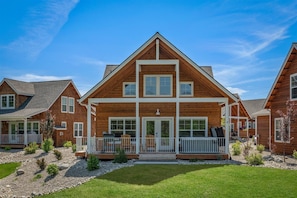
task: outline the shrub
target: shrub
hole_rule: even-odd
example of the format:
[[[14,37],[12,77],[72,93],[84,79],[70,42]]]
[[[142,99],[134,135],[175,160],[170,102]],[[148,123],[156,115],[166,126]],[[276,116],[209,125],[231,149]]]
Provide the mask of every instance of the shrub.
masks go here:
[[[7,151],[11,150],[11,147],[7,146],[5,146],[4,150]]]
[[[27,146],[24,148],[25,154],[32,154],[36,152],[36,151],[39,147],[36,142],[32,142],[34,143],[31,143]]]
[[[57,159],[60,160],[62,159],[62,153],[60,151],[56,150],[54,150],[54,154]]]
[[[34,176],[33,181],[37,181],[35,180],[42,178],[42,175],[40,174],[38,174]]]
[[[233,155],[240,155],[241,153],[241,143],[239,141],[235,141],[237,142],[233,144],[232,147],[233,151]]]
[[[264,164],[263,161],[262,155],[258,153],[253,153],[255,154],[252,154],[246,157],[246,159],[249,165],[259,165]]]
[[[297,151],[295,150],[294,149],[293,154],[294,159],[297,159]]]
[[[99,159],[94,155],[90,155],[90,156],[87,162],[87,169],[90,171],[94,170],[99,168]]]
[[[265,146],[261,144],[260,144],[258,145],[257,146],[257,150],[261,153],[265,150]]]
[[[72,147],[72,142],[70,141],[66,141],[63,145],[63,147],[69,148]]]
[[[46,168],[46,163],[44,158],[40,159],[37,159],[36,163],[42,171],[43,170]]]
[[[48,174],[54,176],[58,174],[59,172],[58,166],[55,164],[50,164],[49,166],[48,164],[47,172]]]
[[[250,155],[249,154],[249,153],[252,148],[251,143],[249,142],[245,142],[247,143],[243,144],[243,155],[245,158]]]
[[[115,158],[113,162],[116,163],[126,163],[128,160],[127,155],[126,157],[125,150],[123,149],[119,149],[116,154]]]
[[[47,153],[52,150],[54,149],[54,145],[53,147],[54,142],[52,138],[47,138],[49,139],[45,139],[42,144],[42,149]]]
[[[72,147],[72,152],[75,153],[76,151],[76,144],[73,144]]]

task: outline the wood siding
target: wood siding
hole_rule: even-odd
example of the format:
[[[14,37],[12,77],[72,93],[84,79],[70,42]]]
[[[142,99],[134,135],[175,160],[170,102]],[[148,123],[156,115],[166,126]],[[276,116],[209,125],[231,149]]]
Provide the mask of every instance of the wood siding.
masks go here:
[[[257,119],[257,126],[258,142],[256,143],[264,145],[268,150],[269,146],[269,116],[258,116]]]

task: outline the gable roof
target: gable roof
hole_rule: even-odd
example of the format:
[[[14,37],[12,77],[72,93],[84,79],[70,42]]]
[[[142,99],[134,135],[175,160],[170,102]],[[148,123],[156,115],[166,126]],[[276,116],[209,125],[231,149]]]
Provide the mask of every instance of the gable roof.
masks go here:
[[[263,109],[263,104],[264,106],[265,99],[255,99],[253,100],[242,100],[242,102],[244,106],[250,117],[253,117],[253,114]]]
[[[274,96],[276,93],[277,88],[279,87],[284,74],[289,67],[292,60],[296,55],[297,51],[297,43],[292,43],[291,47],[284,61],[276,78],[274,82],[268,95],[264,104],[264,108],[269,108],[271,100],[273,100]]]
[[[203,75],[233,100],[237,102],[237,98],[228,90],[217,81],[207,72],[199,66],[188,57],[184,54],[166,39],[158,32],[157,32],[132,54],[119,65],[120,66],[114,67],[110,67],[109,69],[113,68],[112,72],[110,72],[100,81],[92,88],[86,93],[83,95],[79,101],[81,103],[83,102],[93,93],[103,84],[108,80],[123,67],[135,57],[151,43],[155,40],[158,39],[165,43],[168,46],[176,53],[180,56],[190,64]]]
[[[1,86],[5,81],[18,95],[33,96],[35,93],[34,87],[33,83],[20,81],[6,78],[4,78],[0,85]]]
[[[12,82],[16,85],[22,85],[17,88],[19,88],[25,85],[29,86],[28,90],[32,89],[31,85],[33,85],[34,95],[28,97],[28,98],[18,109],[14,109],[0,110],[0,119],[26,118],[43,112],[49,109],[59,97],[68,86],[71,82],[75,88],[72,80],[47,81],[41,82],[32,82],[28,83],[9,79],[4,79],[4,81]],[[27,90],[24,87],[23,90]]]

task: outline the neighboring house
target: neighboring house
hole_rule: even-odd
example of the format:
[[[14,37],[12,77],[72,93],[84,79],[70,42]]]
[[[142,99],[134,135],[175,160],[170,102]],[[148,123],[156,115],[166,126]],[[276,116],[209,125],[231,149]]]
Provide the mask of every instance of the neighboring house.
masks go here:
[[[213,134],[209,128],[221,126],[221,108],[225,107],[225,115],[229,120],[229,105],[237,101],[236,97],[214,79],[212,75],[211,67],[200,67],[157,32],[122,63],[118,65],[107,66],[104,78],[81,98],[80,102],[88,106],[88,127],[87,152],[99,155],[101,159],[114,158],[114,152],[119,148],[124,149],[129,158],[152,159],[164,158],[177,159],[201,158],[208,159],[227,158],[229,154],[229,137],[229,122],[226,122],[224,133]],[[96,108],[96,131],[91,131],[91,116],[92,108]],[[215,137],[219,134],[222,137]]]
[[[40,129],[41,120],[45,118],[45,112],[51,109],[51,113],[55,116],[55,130],[53,137],[56,146],[62,146],[65,141],[71,141],[75,143],[75,138],[86,136],[86,115],[87,110],[86,107],[80,105],[77,101],[80,97],[80,95],[74,84],[71,80],[48,81],[42,82],[25,82],[4,78],[0,85],[0,97],[1,101],[0,106],[0,146],[21,147],[32,142],[42,143],[42,135]]]
[[[281,125],[281,118],[277,111],[280,110],[286,113],[286,102],[289,100],[297,102],[297,59],[296,55],[297,51],[297,43],[293,43],[285,59],[277,76],[266,100],[264,105],[265,109],[270,110],[270,115],[268,116],[270,119],[270,126],[269,131],[271,138],[271,148],[273,152],[279,153],[283,153],[283,146],[286,145],[286,154],[292,154],[293,150],[297,150],[297,122],[296,117],[290,124],[289,131],[289,135],[292,139],[285,144],[282,138],[280,129]]]

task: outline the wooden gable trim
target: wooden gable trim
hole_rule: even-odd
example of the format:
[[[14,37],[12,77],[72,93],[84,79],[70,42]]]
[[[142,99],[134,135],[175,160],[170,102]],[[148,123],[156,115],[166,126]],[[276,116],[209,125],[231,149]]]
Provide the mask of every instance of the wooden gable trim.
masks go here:
[[[273,100],[280,85],[284,77],[284,75],[290,66],[290,65],[296,54],[297,47],[297,43],[293,43],[285,59],[277,76],[274,82],[268,95],[264,104],[264,108],[268,109],[270,108],[270,104],[272,100]]]

